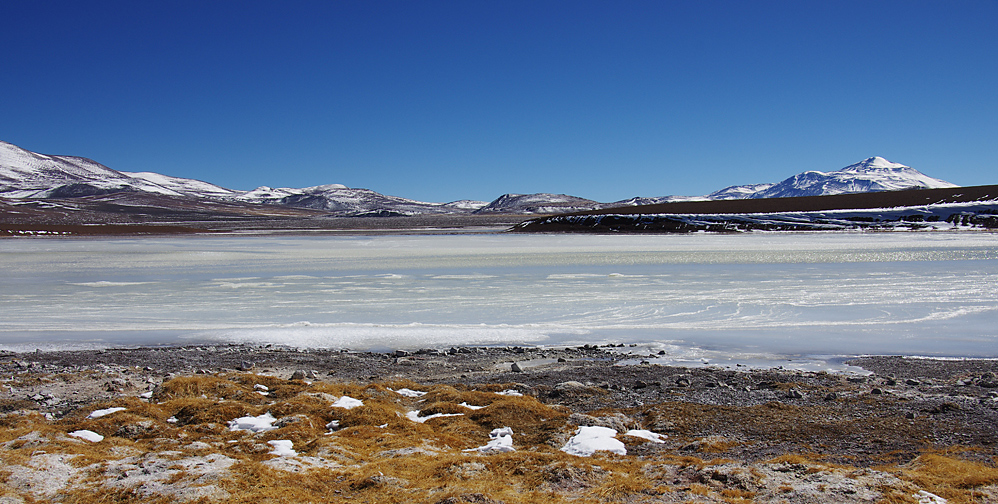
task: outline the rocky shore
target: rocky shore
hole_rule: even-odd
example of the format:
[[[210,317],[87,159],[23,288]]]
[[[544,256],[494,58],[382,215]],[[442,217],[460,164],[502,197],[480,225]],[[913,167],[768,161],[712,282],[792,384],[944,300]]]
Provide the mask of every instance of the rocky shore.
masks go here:
[[[998,498],[998,377],[998,361],[862,357],[849,362],[870,372],[849,374],[769,369],[680,368],[653,364],[619,365],[623,355],[615,348],[460,348],[378,353],[230,345],[0,354],[0,443],[4,465],[0,502],[122,502],[126,501],[285,502],[562,502],[995,502]],[[621,451],[600,449],[587,457],[564,450],[587,426],[616,430]],[[255,431],[232,430],[236,419],[268,416],[271,428]],[[503,428],[511,429],[508,451],[482,450],[500,444]],[[357,407],[336,406],[342,397],[358,401]]]

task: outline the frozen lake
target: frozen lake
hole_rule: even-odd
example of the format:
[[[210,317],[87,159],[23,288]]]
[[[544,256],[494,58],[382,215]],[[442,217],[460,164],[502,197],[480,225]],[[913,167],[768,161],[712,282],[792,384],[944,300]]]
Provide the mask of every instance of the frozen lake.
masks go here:
[[[998,358],[998,233],[856,233],[629,236],[565,235],[506,235],[138,238],[126,239],[0,239],[0,348],[18,350],[171,344],[242,343],[380,350],[469,345],[567,345],[615,343],[640,344],[629,352],[664,352],[661,362],[770,365],[791,360],[798,366],[822,366],[842,355],[883,354]]]

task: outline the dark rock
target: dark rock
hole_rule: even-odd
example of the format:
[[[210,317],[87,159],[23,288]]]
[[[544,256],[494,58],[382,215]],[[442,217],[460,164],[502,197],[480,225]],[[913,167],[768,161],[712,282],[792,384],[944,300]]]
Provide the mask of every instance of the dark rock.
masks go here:
[[[992,372],[984,372],[978,381],[978,385],[985,388],[998,388],[998,377]]]
[[[829,392],[824,396],[824,400],[827,401],[833,401],[838,399],[838,394],[835,392]]]
[[[881,395],[884,393],[882,389],[878,388],[873,388],[870,392],[871,394],[876,395]]]
[[[519,365],[519,364],[514,362],[511,366],[511,371],[515,373],[519,373],[523,372],[523,370]]]
[[[802,399],[804,398],[804,394],[797,389],[795,388],[791,388],[787,393],[787,397],[793,399]]]
[[[692,382],[688,379],[684,377],[679,377],[681,378],[677,378],[675,382],[677,386],[682,387],[690,387]]]
[[[905,381],[906,385],[913,386],[917,386],[921,384],[921,382],[915,379],[910,378]]]
[[[941,414],[953,411],[957,411],[961,410],[960,406],[954,403],[950,402],[944,402],[928,410],[928,413],[935,415]]]
[[[306,378],[306,374],[304,370],[298,370],[294,371],[290,378],[290,380],[303,380]]]

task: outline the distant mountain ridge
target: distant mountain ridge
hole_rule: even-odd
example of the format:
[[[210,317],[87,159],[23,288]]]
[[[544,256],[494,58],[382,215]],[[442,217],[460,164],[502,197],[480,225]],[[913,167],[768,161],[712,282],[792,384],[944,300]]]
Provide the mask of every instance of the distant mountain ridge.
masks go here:
[[[959,187],[954,184],[927,176],[908,166],[898,163],[893,163],[877,155],[833,172],[808,171],[795,175],[776,184],[762,184],[729,187],[711,194],[708,199],[776,198],[843,194],[900,190],[918,188],[946,188]]]
[[[919,188],[951,188],[957,185],[927,176],[907,166],[876,156],[833,172],[806,171],[774,184],[757,184],[728,187],[705,196],[638,197],[611,203],[603,203],[570,195],[545,193],[527,194],[505,194],[490,202],[463,200],[446,203],[425,202],[381,194],[369,189],[349,188],[338,183],[302,188],[273,188],[264,186],[248,191],[232,190],[206,182],[148,172],[119,172],[87,158],[38,154],[0,140],[0,197],[16,199],[57,199],[131,192],[143,192],[175,197],[271,205],[318,210],[341,216],[387,216],[489,214],[552,214],[687,201],[775,198],[872,192]]]

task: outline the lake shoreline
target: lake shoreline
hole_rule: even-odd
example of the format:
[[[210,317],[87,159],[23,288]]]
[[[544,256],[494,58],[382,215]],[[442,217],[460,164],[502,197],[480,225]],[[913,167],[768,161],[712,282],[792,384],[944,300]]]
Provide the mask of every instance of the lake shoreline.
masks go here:
[[[324,491],[378,502],[401,495],[413,502],[519,502],[517,494],[485,483],[494,479],[542,478],[548,502],[573,500],[607,486],[605,467],[644,483],[627,495],[661,498],[650,502],[730,502],[734,494],[801,502],[814,497],[843,502],[950,491],[904,475],[942,452],[947,460],[988,471],[998,454],[998,385],[996,360],[942,360],[885,356],[860,357],[849,361],[872,374],[812,372],[777,369],[684,368],[652,364],[618,365],[627,356],[596,346],[557,348],[477,347],[380,353],[224,345],[16,353],[0,354],[3,459],[12,472],[5,489],[27,498],[50,498],[57,495],[127,495],[129,501],[155,502],[159,499],[222,501],[259,496],[257,467],[271,467],[268,478],[293,487],[302,475],[318,478]],[[557,450],[580,425],[613,427],[626,444],[627,455],[573,456]],[[67,479],[59,488],[34,486],[55,454],[104,461],[90,467],[87,478]],[[256,434],[233,433],[224,424],[237,416],[273,413],[280,429]],[[494,422],[512,428],[516,452],[488,455],[467,452],[486,443]],[[350,415],[328,406],[341,394],[396,409],[398,413]],[[416,462],[479,470],[451,482],[450,469],[416,481],[410,471]],[[225,459],[232,462],[209,480],[181,475],[176,467]],[[269,455],[272,439],[292,439],[296,457]],[[958,492],[998,497],[998,480]],[[69,441],[65,434],[83,429],[99,434],[101,442]],[[626,429],[652,432],[661,442],[622,436]],[[410,452],[405,465],[387,453]],[[519,464],[522,473],[506,473],[505,463]],[[116,473],[109,468],[134,466],[136,472]],[[379,455],[367,449],[399,445]],[[421,397],[401,395],[402,388],[416,390]],[[155,485],[172,480],[176,491]],[[734,478],[732,472],[767,476]],[[122,410],[99,419],[95,412]],[[114,486],[124,478],[133,487]],[[852,488],[843,495],[840,481]],[[565,469],[554,476],[549,467]]]

